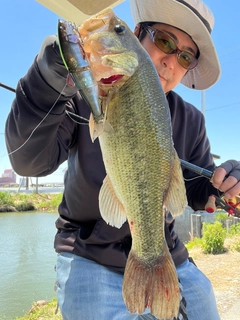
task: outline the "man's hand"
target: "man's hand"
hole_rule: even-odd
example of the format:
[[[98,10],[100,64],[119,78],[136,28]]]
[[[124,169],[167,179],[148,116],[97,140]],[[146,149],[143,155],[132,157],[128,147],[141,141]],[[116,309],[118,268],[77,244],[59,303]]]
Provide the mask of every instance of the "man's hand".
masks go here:
[[[220,165],[215,171],[211,180],[212,183],[214,187],[218,189],[222,192],[224,192],[224,198],[229,199],[233,198],[238,195],[239,195],[240,191],[240,162],[235,160],[228,160]]]
[[[57,37],[53,35],[54,36],[48,36],[43,42],[39,53],[37,59],[37,63],[39,67],[40,72],[45,81],[53,88],[58,92],[66,96],[70,97],[74,95],[78,90],[76,86],[66,86],[63,92],[62,91],[65,85],[67,80],[68,72],[62,60],[58,44]]]

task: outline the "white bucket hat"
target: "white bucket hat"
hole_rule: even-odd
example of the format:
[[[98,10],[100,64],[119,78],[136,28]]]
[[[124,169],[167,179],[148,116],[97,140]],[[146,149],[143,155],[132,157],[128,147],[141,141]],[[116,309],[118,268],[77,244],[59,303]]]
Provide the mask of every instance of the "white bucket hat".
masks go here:
[[[214,23],[214,18],[212,13],[208,7],[200,0],[130,0],[131,11],[134,23],[137,25],[138,23],[147,21],[163,23],[173,26],[187,33],[197,45],[200,52],[200,56],[198,59],[198,65],[193,70],[189,70],[180,82],[187,87],[199,90],[203,90],[209,88],[218,81],[221,72],[217,54],[211,38],[211,33]]]

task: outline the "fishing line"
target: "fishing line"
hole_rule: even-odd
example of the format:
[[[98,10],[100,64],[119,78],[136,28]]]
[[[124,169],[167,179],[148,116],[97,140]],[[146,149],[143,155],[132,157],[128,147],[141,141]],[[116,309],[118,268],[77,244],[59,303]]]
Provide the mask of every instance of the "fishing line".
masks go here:
[[[204,178],[209,179],[207,177],[198,175],[199,176],[196,176],[192,178],[186,179],[188,178],[184,178],[184,181],[190,181],[200,178]]]
[[[18,148],[13,151],[12,151],[7,155],[9,156],[14,153],[21,149],[30,139],[34,133],[37,129],[43,122],[48,116],[51,112],[60,98],[65,89],[67,85],[67,83],[66,83],[59,95],[55,101],[50,109],[44,117],[37,125],[32,131],[29,136],[23,144],[18,147]]]
[[[8,152],[8,156],[16,152],[22,148],[30,139],[34,133],[37,129],[43,122],[48,116],[51,112],[62,95],[67,85],[67,83],[66,83],[56,100],[48,112],[44,117],[37,125],[32,131],[29,136],[23,144],[13,151],[9,153]],[[73,122],[74,122],[81,125],[88,125],[89,121],[89,120],[85,118],[66,110],[65,111],[65,112]],[[80,119],[84,121],[85,122],[80,122],[76,121],[73,117],[79,118]]]
[[[78,124],[83,125],[87,125],[89,124],[89,120],[81,116],[67,110],[65,110],[66,113],[72,121]],[[72,116],[80,119],[84,121],[85,122],[79,122],[72,118]]]
[[[50,109],[44,117],[36,126],[32,131],[26,141],[16,149],[7,154],[9,156],[18,151],[28,142],[34,133],[37,129],[44,121],[49,115],[59,100],[63,93],[67,85],[67,83],[66,83],[63,88],[59,95],[55,101]],[[71,112],[67,110],[65,110],[65,112],[73,122],[74,122],[81,125],[88,125],[89,121],[89,120],[85,118]],[[73,117],[79,118],[80,119],[84,121],[82,122],[76,121]],[[0,158],[4,157],[4,155],[1,157]]]

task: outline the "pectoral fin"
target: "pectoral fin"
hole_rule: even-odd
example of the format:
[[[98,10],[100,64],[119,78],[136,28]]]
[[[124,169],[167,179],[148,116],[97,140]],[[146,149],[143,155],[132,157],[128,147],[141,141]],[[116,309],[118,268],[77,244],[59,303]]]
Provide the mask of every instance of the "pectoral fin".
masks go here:
[[[120,228],[126,220],[126,216],[124,208],[122,204],[117,197],[111,182],[108,176],[106,176],[105,180],[104,178],[103,184],[100,190],[99,197],[99,206],[102,217],[108,224],[115,227]]]
[[[167,195],[165,199],[164,203],[168,211],[170,211],[174,217],[178,216],[178,215],[182,214],[183,211],[187,204],[186,191],[180,163],[176,150],[174,148],[173,152],[174,156],[173,157],[173,163],[171,175],[171,179]]]
[[[108,133],[112,133],[114,131],[112,127],[108,121],[104,119],[103,121],[97,123],[94,119],[94,118],[91,112],[89,123],[89,127],[90,135],[92,142],[101,135],[104,131]]]

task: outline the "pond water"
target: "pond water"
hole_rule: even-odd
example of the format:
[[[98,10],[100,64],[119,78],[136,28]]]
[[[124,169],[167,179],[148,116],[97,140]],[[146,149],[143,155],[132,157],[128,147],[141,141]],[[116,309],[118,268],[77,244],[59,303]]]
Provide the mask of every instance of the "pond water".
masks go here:
[[[54,290],[54,286],[56,278],[54,268],[56,260],[56,254],[53,247],[54,238],[56,231],[55,226],[55,222],[57,218],[57,213],[23,212],[25,213],[0,213],[0,236],[1,234],[0,245],[0,319],[9,319],[22,316],[28,312],[34,301],[41,300],[49,300],[56,296]]]

